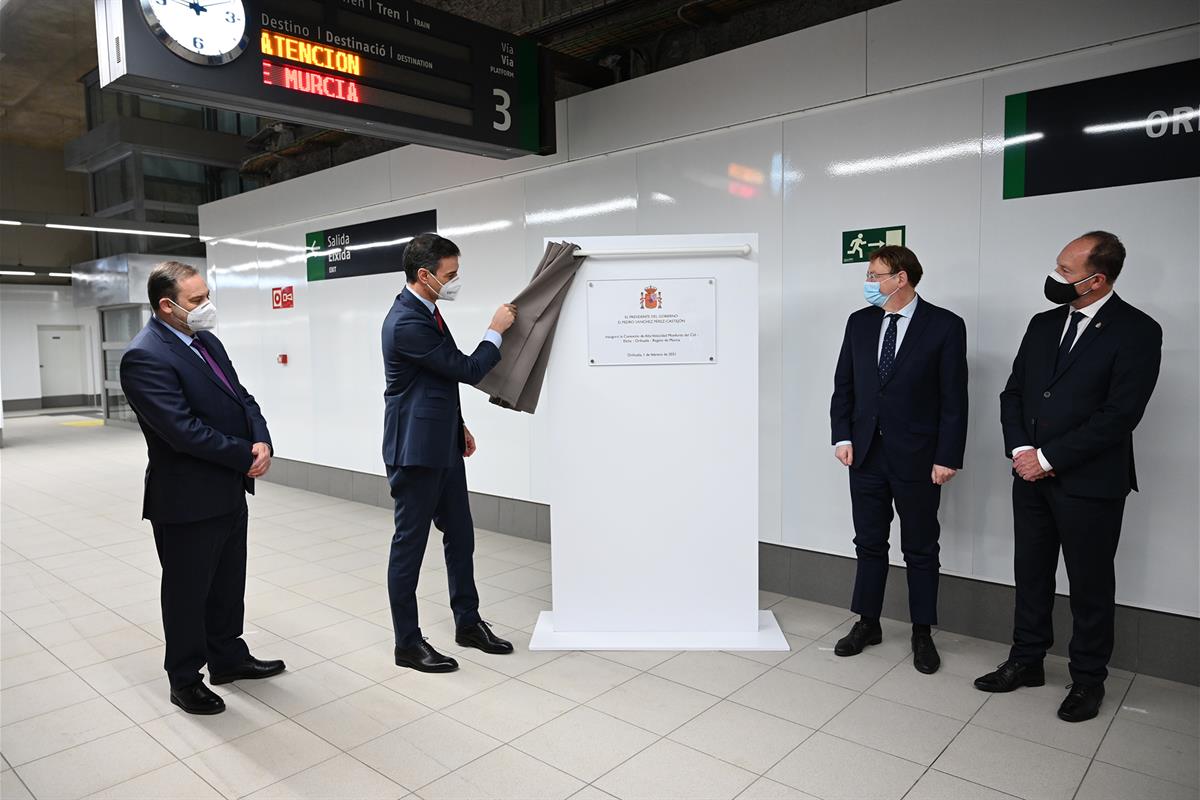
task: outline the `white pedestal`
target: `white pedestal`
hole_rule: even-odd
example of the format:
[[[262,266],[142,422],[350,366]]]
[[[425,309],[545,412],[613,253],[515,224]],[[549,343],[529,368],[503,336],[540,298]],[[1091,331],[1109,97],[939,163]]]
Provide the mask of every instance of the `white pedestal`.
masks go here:
[[[758,609],[759,421],[757,236],[751,233],[567,238],[594,253],[622,251],[621,257],[589,256],[563,304],[544,384],[543,407],[553,445],[547,490],[552,516],[553,612],[543,612],[531,639],[530,650],[597,649],[622,650],[788,650],[788,645],[772,614]],[[653,309],[688,321],[676,330],[698,330],[704,358],[675,353],[683,363],[604,363],[589,348],[589,330],[613,329],[652,306],[639,303],[639,293],[654,287],[673,287]],[[599,286],[606,280],[621,288],[616,294]],[[704,287],[690,294],[681,288]]]

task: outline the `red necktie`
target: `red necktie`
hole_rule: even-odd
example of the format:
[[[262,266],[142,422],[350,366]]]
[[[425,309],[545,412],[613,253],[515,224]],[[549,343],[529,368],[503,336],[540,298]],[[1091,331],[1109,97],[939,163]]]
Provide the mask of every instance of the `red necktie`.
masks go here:
[[[435,305],[434,314],[435,320],[437,323],[440,332],[444,333],[445,329],[443,320],[439,310]]]

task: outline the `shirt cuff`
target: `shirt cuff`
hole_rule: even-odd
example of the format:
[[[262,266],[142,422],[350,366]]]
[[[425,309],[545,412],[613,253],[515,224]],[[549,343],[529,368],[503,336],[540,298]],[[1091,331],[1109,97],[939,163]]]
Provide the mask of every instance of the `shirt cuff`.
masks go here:
[[[489,328],[485,333],[483,339],[485,341],[491,342],[497,349],[501,348],[503,339],[501,334]]]
[[[1053,467],[1044,455],[1042,449],[1038,448],[1036,452],[1038,460],[1043,470],[1047,472],[1053,471]]]
[[[1030,450],[1034,450],[1035,448],[1031,446],[1020,446],[1018,447],[1014,447],[1011,452],[1013,457],[1022,452]]]
[[[844,440],[836,442],[833,446],[835,447],[847,446],[852,445],[852,442],[848,440]]]

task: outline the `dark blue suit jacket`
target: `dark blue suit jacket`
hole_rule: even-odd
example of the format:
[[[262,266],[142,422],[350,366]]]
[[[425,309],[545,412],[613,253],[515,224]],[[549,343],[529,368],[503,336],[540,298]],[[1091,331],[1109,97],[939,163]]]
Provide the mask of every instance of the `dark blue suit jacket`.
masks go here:
[[[891,468],[905,478],[928,479],[934,464],[956,469],[963,466],[968,418],[968,376],[965,322],[957,315],[920,298],[897,353],[895,365],[887,381],[881,384],[878,371],[879,338],[885,311],[873,306],[859,310],[849,317],[835,374],[835,384],[831,404],[832,442],[850,440],[854,448],[853,469],[863,465],[877,429],[882,433]]]
[[[153,318],[133,339],[120,362],[121,387],[136,414],[148,446],[149,463],[146,471],[143,517],[158,523],[189,523],[237,512],[245,504],[245,492],[253,493],[254,481],[246,476],[254,460],[250,447],[257,442],[271,443],[265,419],[253,398],[242,386],[223,346],[213,334],[201,331],[198,336],[236,391],[231,393],[209,365],[175,335],[165,324]]]
[[[470,357],[459,351],[448,328],[440,330],[434,317],[423,303],[408,291],[401,291],[382,325],[382,345],[386,384],[382,458],[386,465],[447,468],[463,455],[465,444],[458,389],[458,383],[476,384],[501,360],[499,349],[491,342],[481,341]]]
[[[1154,319],[1115,295],[1105,303],[1074,344],[1063,364],[1056,365],[1057,353],[1070,310],[1066,305],[1033,316],[1021,344],[1007,384],[1000,396],[1006,454],[1011,456],[1013,448],[1027,445],[1041,448],[1066,492],[1074,496],[1109,499],[1122,498],[1137,488],[1132,434],[1141,419],[1156,384],[1161,362],[1162,328]]]

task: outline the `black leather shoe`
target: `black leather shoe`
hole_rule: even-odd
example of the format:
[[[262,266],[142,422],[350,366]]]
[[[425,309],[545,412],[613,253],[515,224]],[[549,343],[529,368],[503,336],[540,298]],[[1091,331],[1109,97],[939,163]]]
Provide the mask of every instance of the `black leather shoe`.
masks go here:
[[[209,680],[212,685],[221,685],[240,680],[247,680],[267,678],[285,672],[285,663],[281,660],[264,661],[252,658],[247,661],[227,671],[217,672],[210,669]]]
[[[982,691],[999,693],[1010,692],[1022,687],[1039,687],[1045,684],[1044,666],[1040,663],[1034,664],[1024,664],[1010,660],[1000,665],[996,671],[980,677],[974,681],[975,687]]]
[[[1067,696],[1062,703],[1057,713],[1059,718],[1068,722],[1081,722],[1097,717],[1105,692],[1103,684],[1089,685],[1082,685],[1075,683],[1068,687],[1069,691]]]
[[[941,660],[930,633],[914,633],[911,640],[913,656],[913,666],[920,672],[924,674],[934,674],[939,669]]]
[[[476,648],[486,653],[493,654],[511,654],[514,649],[511,643],[496,636],[486,622],[480,621],[474,625],[456,630],[456,642],[459,646]]]
[[[225,709],[225,704],[221,697],[214,693],[201,681],[182,688],[172,688],[170,694],[170,702],[190,714],[203,715],[212,715],[222,713]]]
[[[878,623],[872,624],[860,620],[854,624],[849,633],[837,642],[835,649],[835,654],[844,657],[860,654],[866,646],[880,644],[882,640],[882,630]]]
[[[415,644],[404,648],[396,647],[394,652],[396,665],[410,668],[427,673],[443,673],[458,670],[458,662],[454,659],[444,655],[435,650],[426,640],[422,639]]]

